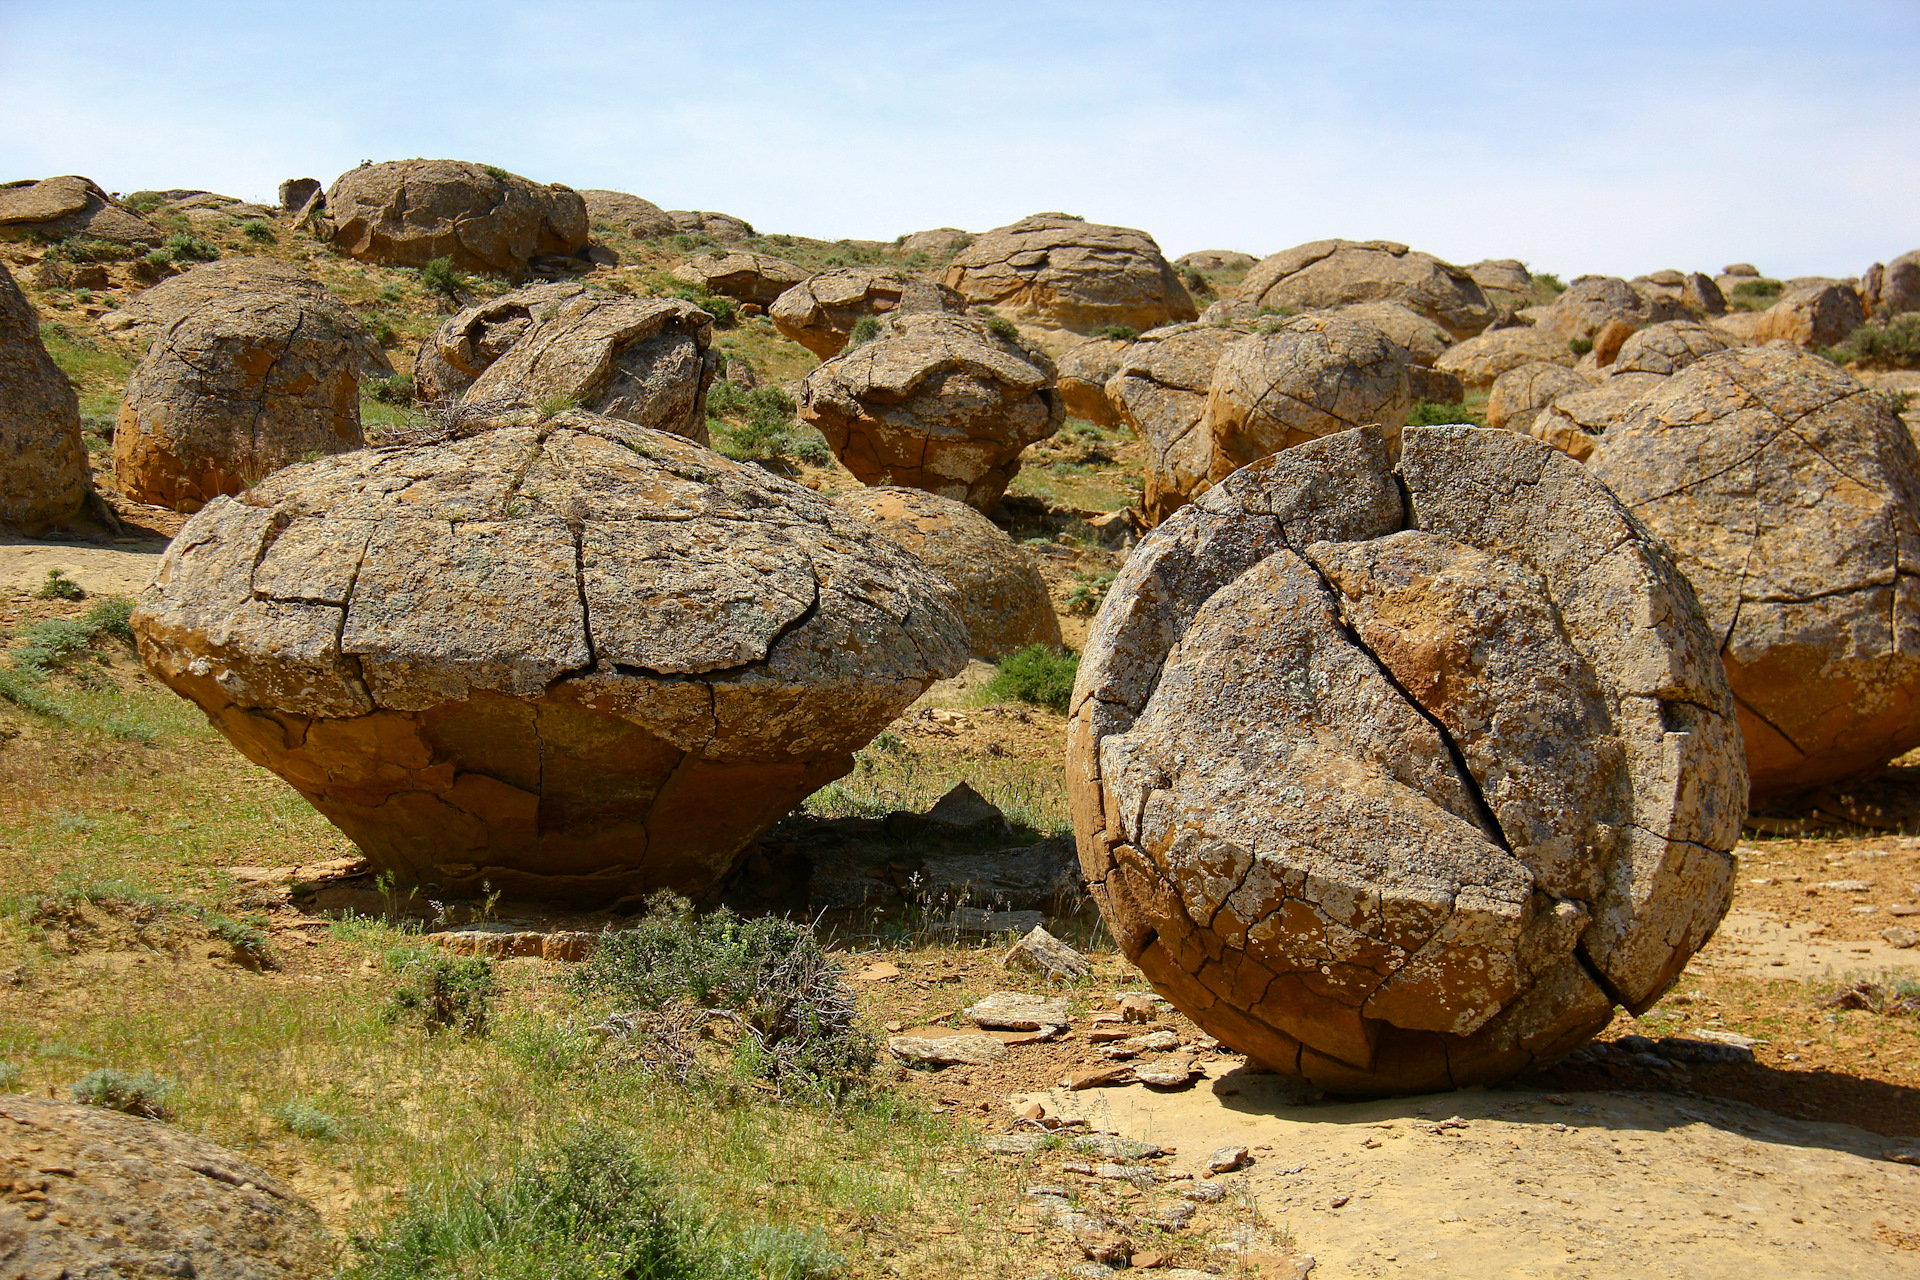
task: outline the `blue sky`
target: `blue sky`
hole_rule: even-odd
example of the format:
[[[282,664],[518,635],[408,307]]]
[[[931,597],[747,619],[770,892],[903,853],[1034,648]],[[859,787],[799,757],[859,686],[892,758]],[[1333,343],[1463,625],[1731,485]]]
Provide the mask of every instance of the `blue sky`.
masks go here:
[[[1920,2],[1799,3],[1098,3],[629,3],[581,0],[441,3],[0,0],[0,181],[78,171],[114,190],[190,186],[261,199],[287,176],[332,177],[361,160],[440,155],[498,164],[543,181],[630,190],[667,207],[725,210],[772,232],[879,239],[942,224],[978,230],[1054,209],[1149,230],[1170,254],[1225,247],[1263,254],[1323,236],[1396,238],[1459,262],[1510,256],[1565,275],[1707,268],[1748,259],[1772,274],[1851,274],[1920,245]]]

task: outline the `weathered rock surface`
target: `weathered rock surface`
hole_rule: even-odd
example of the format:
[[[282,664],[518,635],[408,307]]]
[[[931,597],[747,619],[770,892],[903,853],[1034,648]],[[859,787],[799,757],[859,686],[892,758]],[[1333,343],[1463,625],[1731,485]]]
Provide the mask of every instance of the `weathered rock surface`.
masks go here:
[[[520,279],[535,255],[575,255],[587,246],[589,230],[585,203],[577,192],[559,184],[545,185],[489,167],[455,160],[404,160],[363,166],[339,176],[327,192],[326,205],[334,243],[352,257],[385,265],[417,267],[447,256],[457,269],[496,272]]]
[[[1623,279],[1608,277],[1586,277],[1576,280],[1548,306],[1529,310],[1536,327],[1566,339],[1592,339],[1610,321],[1619,320],[1633,327],[1690,317],[1678,299],[1653,290],[1642,292]]]
[[[852,769],[852,755],[934,681],[965,664],[965,632],[947,588],[897,545],[805,488],[664,433],[574,410],[538,424],[476,423],[445,442],[357,452],[285,470],[241,497],[213,502],[175,540],[132,620],[148,670],[200,706],[243,755],[280,775],[399,880],[466,896],[495,890],[583,905],[617,901],[665,886],[693,896],[723,879],[751,841],[807,794]]]
[[[1530,294],[1533,289],[1533,278],[1520,260],[1507,259],[1503,260],[1484,260],[1461,268],[1485,291],[1496,291],[1509,294]]]
[[[1920,607],[1910,566],[1920,563],[1920,457],[1908,432],[1880,399],[1852,377],[1810,354],[1779,347],[1735,349],[1707,356],[1672,376],[1602,438],[1590,465],[1648,527],[1665,540],[1695,588],[1716,637],[1739,710],[1756,805],[1872,770],[1920,743]]]
[[[1071,1024],[1068,1002],[1064,997],[1036,995],[1018,992],[994,992],[964,1010],[965,1015],[981,1028],[1020,1031],[1031,1031],[1049,1028],[1065,1028]]]
[[[1412,405],[1405,350],[1374,327],[1335,315],[1309,314],[1243,338],[1222,354],[1211,385],[1204,414],[1211,443],[1210,479],[1218,481],[1238,467],[1312,439],[1366,425],[1400,426]]]
[[[987,511],[993,508],[1018,469],[1022,449],[1057,432],[1066,412],[1054,388],[1055,368],[1047,357],[993,332],[985,321],[971,316],[911,313],[886,317],[880,337],[843,353],[806,376],[798,402],[799,416],[819,429],[841,462],[866,485],[900,485],[927,490]]]
[[[0,1154],[8,1167],[14,1194],[0,1238],[0,1264],[9,1276],[48,1277],[194,1276],[202,1280],[314,1280],[335,1274],[336,1249],[312,1208],[281,1180],[222,1147],[166,1124],[80,1104],[6,1093],[0,1099]]]
[[[1662,375],[1637,372],[1615,374],[1592,386],[1570,391],[1557,397],[1527,424],[1528,433],[1583,462],[1591,456],[1597,439],[1639,405],[1649,393],[1663,384]]]
[[[1494,381],[1486,408],[1486,419],[1490,427],[1526,432],[1533,417],[1560,396],[1590,390],[1594,384],[1586,377],[1564,364],[1536,361],[1505,372]]]
[[[272,472],[315,454],[341,453],[362,447],[356,335],[336,324],[336,308],[299,293],[242,292],[209,298],[160,331],[130,378],[112,442],[115,474],[120,490],[133,500],[193,512],[219,496],[239,493]]]
[[[1264,259],[1248,273],[1236,292],[1236,300],[1256,307],[1320,309],[1365,302],[1394,302],[1429,318],[1457,340],[1481,332],[1494,317],[1481,287],[1463,270],[1395,242],[1326,240],[1306,243]]]
[[[1862,301],[1869,312],[1878,315],[1894,315],[1920,310],[1920,249],[1898,256],[1888,264],[1875,264],[1862,279]]]
[[[751,224],[742,219],[727,214],[709,211],[669,210],[668,215],[678,233],[703,234],[722,242],[734,242],[752,237],[756,232]]]
[[[1564,337],[1540,329],[1521,326],[1488,331],[1453,346],[1433,363],[1436,369],[1455,374],[1469,391],[1489,388],[1503,374],[1529,364],[1544,362],[1572,367],[1577,360]]]
[[[324,186],[316,179],[307,177],[284,180],[279,184],[277,192],[279,210],[284,214],[298,216],[310,211],[317,199],[324,196]]]
[[[809,273],[787,260],[768,255],[743,251],[700,254],[674,268],[673,277],[694,285],[706,292],[769,308],[787,290],[807,279]]]
[[[958,228],[944,227],[908,234],[899,240],[897,249],[904,256],[924,255],[929,259],[943,264],[970,245],[976,237],[971,233]]]
[[[1165,260],[1153,239],[1142,231],[1091,223],[1057,214],[1038,214],[984,234],[953,258],[943,279],[970,304],[989,305],[1010,318],[1083,331],[1105,326],[1126,326],[1141,331],[1172,322],[1196,320],[1198,313],[1172,265]]]
[[[1410,364],[1431,367],[1453,343],[1447,331],[1433,321],[1406,306],[1392,302],[1369,302],[1353,304],[1333,309],[1334,314],[1372,326],[1407,350]]]
[[[1106,385],[1122,365],[1132,343],[1122,339],[1090,339],[1071,348],[1057,360],[1057,388],[1069,416],[1104,426],[1116,425],[1120,420],[1119,413],[1106,394]]]
[[[1387,431],[1352,431],[1303,444],[1234,474],[1146,538],[1122,570],[1086,644],[1069,720],[1068,783],[1084,870],[1120,946],[1167,998],[1224,1043],[1275,1069],[1348,1094],[1444,1089],[1499,1079],[1566,1054],[1610,1021],[1615,999],[1644,1010],[1668,988],[1726,911],[1746,783],[1733,707],[1708,629],[1684,577],[1603,486],[1565,456],[1513,433],[1465,427],[1405,428],[1397,461]]]
[[[1839,343],[1867,318],[1858,292],[1848,284],[1822,284],[1791,290],[1764,313],[1755,331],[1755,343],[1786,340],[1811,350]]]
[[[823,359],[830,359],[844,348],[854,327],[861,318],[896,312],[964,312],[967,306],[957,293],[928,278],[885,268],[853,267],[834,269],[812,276],[780,293],[767,313],[777,330]]]
[[[833,499],[845,511],[873,523],[882,534],[905,549],[953,589],[970,636],[973,656],[990,661],[1034,644],[1057,647],[1063,642],[1046,584],[1023,549],[970,505],[918,489],[898,487],[876,487],[842,492]]]
[[[1186,254],[1175,261],[1176,266],[1204,271],[1249,270],[1259,261],[1252,255],[1237,251],[1213,250],[1202,250]]]
[[[1092,975],[1092,963],[1072,947],[1050,934],[1042,926],[1036,926],[1011,947],[1002,959],[1002,967],[1010,969],[1022,969],[1056,981],[1075,982],[1084,980]]]
[[[127,299],[114,314],[121,320],[120,328],[131,341],[147,343],[175,322],[213,301],[251,292],[279,297],[326,315],[328,325],[351,345],[362,377],[390,376],[394,371],[387,356],[358,314],[299,266],[281,260],[252,256],[222,257],[165,280]]]
[[[913,1065],[937,1068],[956,1065],[987,1066],[1006,1061],[1010,1053],[1001,1041],[991,1036],[977,1032],[934,1037],[904,1035],[890,1037],[887,1043],[888,1051],[898,1060]]]
[[[1244,329],[1192,323],[1151,331],[1127,348],[1125,358],[1107,385],[1107,396],[1121,419],[1149,446],[1142,508],[1149,523],[1158,524],[1208,485],[1213,456],[1212,439],[1205,425],[1208,392],[1222,353],[1247,335]]]
[[[428,403],[459,399],[482,373],[543,319],[553,319],[562,303],[585,294],[587,286],[581,282],[565,281],[527,286],[467,307],[446,320],[419,348],[412,373],[417,397]]]
[[[1637,331],[1626,339],[1612,363],[1612,374],[1618,375],[1634,372],[1670,375],[1704,357],[1726,349],[1728,344],[1720,335],[1700,322],[1688,319],[1658,323]]]
[[[0,264],[0,527],[37,533],[75,518],[84,510],[90,491],[89,468],[76,393],[47,351],[41,338],[38,316],[5,267]]]
[[[20,239],[31,234],[51,239],[79,236],[130,245],[158,245],[167,238],[162,231],[112,198],[88,178],[70,175],[35,181],[21,181],[0,186],[0,240]]]
[[[713,349],[712,317],[693,304],[679,299],[643,298],[588,290],[532,312],[530,329],[481,372],[463,396],[464,402],[492,412],[513,408],[537,409],[563,401],[592,413],[675,434],[705,445],[708,441],[705,397],[719,366],[720,353]]]
[[[627,193],[600,189],[583,189],[579,193],[584,202],[590,223],[603,222],[636,239],[648,239],[673,234],[677,229],[674,219],[658,206],[644,199]]]

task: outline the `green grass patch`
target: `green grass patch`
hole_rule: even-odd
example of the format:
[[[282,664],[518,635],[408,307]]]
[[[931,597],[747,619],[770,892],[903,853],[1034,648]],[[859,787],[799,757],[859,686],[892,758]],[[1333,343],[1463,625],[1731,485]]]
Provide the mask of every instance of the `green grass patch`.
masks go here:
[[[1908,313],[1883,321],[1869,322],[1858,327],[1842,342],[1820,353],[1837,364],[1858,364],[1872,368],[1895,369],[1920,369],[1920,313]]]
[[[1079,663],[1079,655],[1070,651],[1056,651],[1042,645],[1032,645],[1004,658],[997,665],[997,672],[985,686],[985,693],[993,698],[1031,703],[1064,713],[1067,709]]]

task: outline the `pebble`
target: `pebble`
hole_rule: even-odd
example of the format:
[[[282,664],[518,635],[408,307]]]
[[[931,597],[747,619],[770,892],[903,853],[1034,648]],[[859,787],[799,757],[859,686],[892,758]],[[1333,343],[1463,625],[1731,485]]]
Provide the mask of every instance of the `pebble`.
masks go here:
[[[1205,1168],[1211,1174],[1219,1174],[1237,1170],[1250,1162],[1250,1155],[1247,1146],[1227,1146],[1215,1150],[1206,1157]]]
[[[1820,882],[1816,887],[1825,891],[1836,892],[1859,893],[1871,892],[1874,886],[1870,881],[1849,879]]]

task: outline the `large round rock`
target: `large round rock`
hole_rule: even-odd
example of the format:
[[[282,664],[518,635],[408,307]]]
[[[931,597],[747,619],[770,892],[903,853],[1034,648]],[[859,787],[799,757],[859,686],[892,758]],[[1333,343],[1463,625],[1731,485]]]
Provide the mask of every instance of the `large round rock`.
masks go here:
[[[887,537],[905,548],[955,590],[975,658],[991,661],[1035,644],[1058,648],[1063,639],[1046,584],[1026,553],[1005,533],[971,507],[921,490],[899,487],[875,487],[847,491],[834,497],[840,507],[874,523]]]
[[[439,257],[451,258],[456,268],[523,276],[534,255],[574,255],[588,244],[589,230],[586,206],[579,193],[558,184],[544,185],[494,167],[459,161],[418,159],[366,165],[339,176],[327,193],[326,208],[334,243],[353,258],[394,266],[420,267]]]
[[[1148,458],[1142,504],[1148,523],[1158,524],[1208,485],[1214,449],[1205,422],[1208,392],[1222,354],[1247,335],[1244,330],[1223,325],[1191,324],[1165,327],[1145,334],[1125,349],[1123,361],[1106,384],[1106,394],[1121,419],[1147,444]]]
[[[412,373],[417,396],[426,402],[459,399],[479,376],[540,320],[556,316],[560,304],[587,292],[587,285],[573,280],[527,286],[469,306],[445,320],[418,350]]]
[[[41,342],[38,315],[4,266],[0,264],[0,527],[37,533],[80,515],[90,492],[88,461],[76,394]]]
[[[1606,489],[1567,457],[1513,432],[1441,426],[1393,432],[1361,429],[1310,442],[1235,473],[1145,538],[1111,589],[1082,656],[1069,725],[1068,782],[1083,868],[1119,945],[1165,996],[1226,1044],[1273,1068],[1348,1094],[1436,1090],[1497,1080],[1564,1055],[1608,1023],[1617,1002],[1642,1011],[1667,990],[1728,907],[1746,783],[1733,707],[1709,632],[1684,578]]]
[[[853,755],[931,683],[965,664],[965,633],[946,586],[880,532],[804,488],[665,433],[573,410],[536,426],[497,420],[443,443],[355,453],[285,470],[243,496],[209,505],[176,539],[132,620],[147,669],[199,706],[245,756],[285,778],[385,870],[456,895],[496,890],[584,905],[616,901],[664,887],[696,895],[727,875],[749,842],[809,793],[851,769]]]
[[[1456,339],[1469,337],[1488,326],[1494,313],[1479,285],[1465,271],[1399,243],[1383,241],[1352,242],[1338,239],[1312,242],[1269,256],[1251,269],[1235,292],[1235,300],[1253,307],[1307,309],[1330,308],[1365,302],[1394,302],[1428,318]]]
[[[768,255],[744,251],[725,251],[698,255],[675,267],[672,273],[675,278],[696,286],[706,292],[769,308],[785,291],[807,279],[806,270],[786,260]]]
[[[819,273],[782,291],[769,309],[769,318],[781,334],[801,344],[822,360],[831,358],[844,349],[856,324],[863,318],[880,316],[893,312],[964,312],[966,303],[950,289],[926,277],[884,268],[846,266]]]
[[[971,304],[990,305],[1012,318],[1081,331],[1111,325],[1143,330],[1171,322],[1196,320],[1197,312],[1177,273],[1148,234],[1132,229],[1096,224],[1059,214],[1037,214],[980,236],[952,259],[944,281]]]
[[[880,336],[820,366],[804,379],[798,405],[800,417],[818,428],[842,463],[864,484],[917,487],[991,511],[1018,470],[1021,451],[1058,431],[1065,410],[1054,388],[1055,368],[1046,356],[1025,347],[973,316],[914,313],[887,317]]]
[[[1756,806],[1870,771],[1920,744],[1920,598],[1910,566],[1920,563],[1920,453],[1898,417],[1868,387],[1818,357],[1785,347],[1739,348],[1709,355],[1676,372],[1601,438],[1589,466],[1672,550],[1700,596],[1738,700]]]

